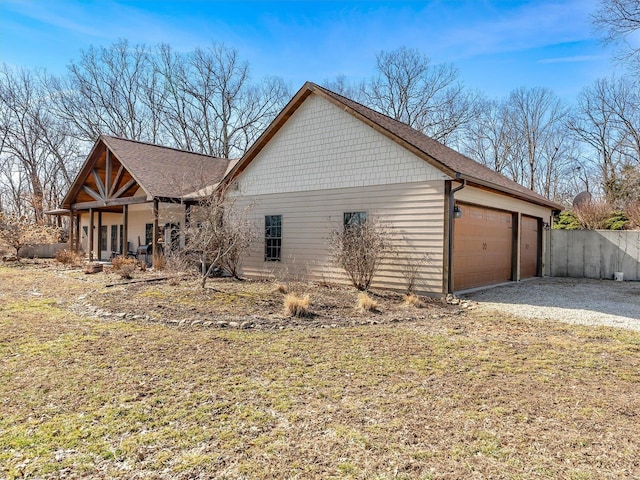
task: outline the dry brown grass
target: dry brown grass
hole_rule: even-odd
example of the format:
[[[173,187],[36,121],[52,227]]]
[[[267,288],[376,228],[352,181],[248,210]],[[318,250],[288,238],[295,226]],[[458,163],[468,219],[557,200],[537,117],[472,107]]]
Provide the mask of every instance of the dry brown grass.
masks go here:
[[[365,292],[358,293],[356,309],[362,312],[373,312],[377,311],[379,306],[378,302]]]
[[[123,256],[116,256],[112,261],[113,270],[119,274],[123,279],[128,279],[132,278],[132,274],[138,267],[138,262],[136,259]]]
[[[415,295],[414,293],[412,293],[405,295],[405,297],[404,302],[407,307],[420,308],[424,308],[426,305],[419,296]]]
[[[285,296],[284,301],[284,306],[285,314],[289,316],[294,317],[302,318],[310,316],[310,299],[309,295],[299,296],[294,293],[290,293]]]
[[[640,478],[640,435],[637,418],[640,407],[640,333],[618,329],[585,327],[478,312],[382,325],[269,331],[170,327],[160,324],[78,316],[67,308],[90,291],[103,289],[104,274],[85,276],[82,272],[15,264],[0,267],[0,478],[133,478],[176,479],[199,478],[289,478],[425,479],[432,478],[605,479]],[[189,297],[172,289],[136,285],[133,291],[117,290],[113,298],[133,297],[133,304],[150,293],[155,305],[164,302],[189,308]],[[237,315],[246,315],[250,298],[272,298],[271,284],[240,284],[247,296],[234,299]],[[222,293],[208,294],[222,303]],[[352,291],[347,311],[353,312]],[[403,303],[397,298],[396,313]]]

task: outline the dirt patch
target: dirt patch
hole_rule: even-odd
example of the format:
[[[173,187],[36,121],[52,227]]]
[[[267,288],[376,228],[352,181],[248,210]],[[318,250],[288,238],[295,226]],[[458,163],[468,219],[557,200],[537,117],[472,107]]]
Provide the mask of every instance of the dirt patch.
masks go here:
[[[397,323],[464,315],[467,310],[473,307],[471,303],[451,304],[442,299],[420,297],[421,303],[407,304],[405,294],[373,290],[369,294],[378,305],[374,311],[358,309],[358,290],[345,286],[295,282],[283,283],[215,278],[208,280],[205,289],[200,287],[198,279],[176,275],[165,272],[137,271],[132,282],[128,282],[108,268],[103,272],[90,275],[84,274],[82,269],[65,267],[54,262],[23,262],[10,268],[17,270],[29,268],[46,269],[58,277],[70,280],[78,288],[64,289],[49,286],[41,294],[53,295],[74,312],[107,319],[112,318],[204,328],[282,329],[287,328],[326,328]],[[291,317],[285,313],[284,299],[288,292],[310,297],[309,315],[304,318]],[[158,277],[163,277],[160,281],[144,282]]]

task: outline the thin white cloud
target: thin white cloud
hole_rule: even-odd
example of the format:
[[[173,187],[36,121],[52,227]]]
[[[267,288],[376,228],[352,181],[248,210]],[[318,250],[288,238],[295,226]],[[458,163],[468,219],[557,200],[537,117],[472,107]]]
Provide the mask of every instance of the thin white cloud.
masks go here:
[[[542,59],[536,63],[543,64],[569,63],[591,62],[600,61],[607,57],[601,55],[578,55],[574,56],[562,57]]]

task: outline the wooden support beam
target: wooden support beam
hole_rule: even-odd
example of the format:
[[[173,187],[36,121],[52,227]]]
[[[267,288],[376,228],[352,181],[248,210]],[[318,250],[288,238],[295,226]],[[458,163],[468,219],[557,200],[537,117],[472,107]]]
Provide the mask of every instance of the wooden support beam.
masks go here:
[[[121,165],[120,166],[110,190],[109,191],[109,197],[113,197],[114,192],[118,189],[120,183],[124,173],[124,167],[125,166]]]
[[[102,247],[102,211],[98,211],[98,226],[97,231],[98,235],[97,236],[98,240],[97,251],[97,260],[99,261],[101,260],[102,250],[101,245]]]
[[[83,190],[96,200],[99,201],[104,201],[103,197],[101,197],[99,193],[96,192],[92,189],[86,185],[83,185],[82,188]]]
[[[101,198],[106,199],[107,197],[104,184],[102,180],[99,175],[99,172],[94,168],[93,167],[92,172],[93,176]]]
[[[117,206],[137,204],[147,203],[148,201],[146,196],[139,196],[137,197],[125,197],[109,200],[107,202],[103,201],[89,202],[83,202],[72,204],[72,208],[76,210],[84,210],[94,208],[98,208],[108,206]]]
[[[128,254],[128,205],[124,205],[123,208],[123,242],[122,255],[125,256]]]
[[[153,221],[152,256],[152,266],[155,268],[157,264],[159,256],[158,248],[159,244],[158,242],[159,230],[158,226],[159,218],[159,204],[158,200],[154,197],[153,204]]]
[[[104,183],[105,193],[105,197],[108,197],[108,193],[110,190],[111,179],[112,169],[112,165],[111,152],[107,147],[106,152],[106,156],[105,179]]]
[[[81,239],[80,233],[81,229],[81,216],[79,213],[75,215],[76,217],[75,227],[76,229],[76,243],[74,253],[80,253]]]
[[[68,248],[70,252],[74,252],[74,221],[75,215],[73,210],[70,210],[69,215],[69,246]]]
[[[89,237],[88,241],[89,257],[89,261],[93,261],[94,238],[94,212],[92,208],[90,208],[89,211]]]
[[[134,179],[131,179],[124,185],[113,195],[114,199],[121,197],[128,190],[136,183]]]

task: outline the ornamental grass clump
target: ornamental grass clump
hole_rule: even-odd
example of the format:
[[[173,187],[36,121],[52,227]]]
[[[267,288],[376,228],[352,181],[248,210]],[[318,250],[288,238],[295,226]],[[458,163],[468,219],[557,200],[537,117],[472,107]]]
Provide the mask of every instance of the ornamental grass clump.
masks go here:
[[[425,307],[425,303],[418,296],[413,293],[412,293],[405,295],[405,306],[410,307],[419,308],[423,308]]]
[[[378,307],[378,302],[374,299],[369,296],[366,292],[362,292],[358,295],[357,302],[357,309],[362,312],[373,312],[377,311]]]
[[[284,306],[285,312],[288,316],[302,318],[310,316],[310,312],[309,308],[310,304],[310,300],[309,295],[305,295],[301,297],[293,293],[286,295],[284,299]]]

